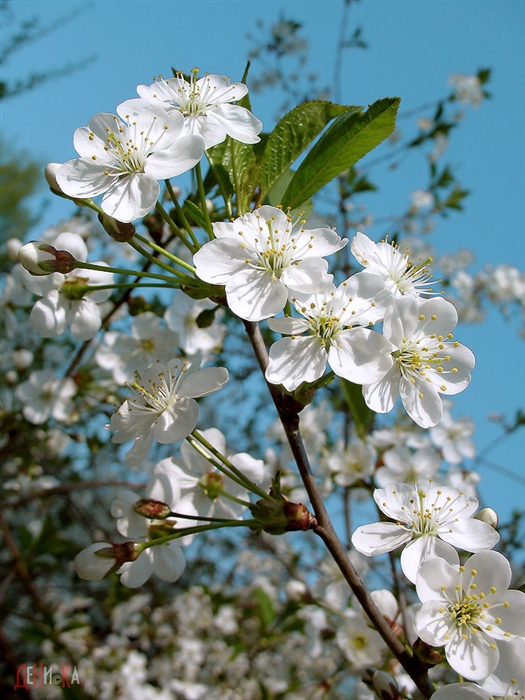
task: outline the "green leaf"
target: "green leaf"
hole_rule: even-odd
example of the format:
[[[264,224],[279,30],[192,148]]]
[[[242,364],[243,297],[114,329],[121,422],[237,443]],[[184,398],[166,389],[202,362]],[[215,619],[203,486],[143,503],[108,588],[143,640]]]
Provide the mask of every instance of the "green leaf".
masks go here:
[[[375,414],[366,404],[362,394],[362,387],[340,377],[340,381],[343,397],[353,419],[356,432],[359,438],[365,439],[371,428]]]
[[[263,199],[298,157],[332,119],[344,113],[362,111],[362,107],[338,105],[330,102],[318,100],[303,103],[286,114],[278,123],[269,136],[264,153],[261,173],[262,179],[261,185]]]
[[[194,203],[189,200],[185,200],[184,205],[184,209],[185,211],[193,221],[196,225],[205,230],[206,230],[207,223],[204,215],[201,209]]]
[[[235,192],[237,203],[237,209],[239,213],[244,213],[248,208],[248,204],[254,192],[257,181],[255,170],[256,161],[254,149],[254,145],[241,143],[228,136],[225,141],[211,148],[206,152],[213,168],[222,193],[225,198]]]
[[[351,167],[359,160],[388,137],[395,130],[396,116],[401,98],[384,98],[376,102],[364,113],[349,111],[339,116],[319,139],[297,170],[284,196],[282,203],[283,207],[297,207],[345,170]]]

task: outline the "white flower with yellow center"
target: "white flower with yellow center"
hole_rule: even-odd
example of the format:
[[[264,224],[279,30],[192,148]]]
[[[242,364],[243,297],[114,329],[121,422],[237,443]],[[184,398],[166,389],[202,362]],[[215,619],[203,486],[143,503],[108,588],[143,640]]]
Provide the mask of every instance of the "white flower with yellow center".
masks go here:
[[[385,314],[383,333],[392,346],[391,354],[394,361],[392,367],[380,380],[363,387],[363,395],[368,406],[377,413],[385,413],[391,411],[399,395],[409,416],[422,428],[428,428],[437,424],[444,413],[440,394],[454,395],[466,388],[470,381],[470,372],[475,364],[475,358],[470,349],[454,340],[452,332],[458,322],[457,312],[453,305],[442,298],[429,299],[422,302],[410,295],[395,300]]]
[[[375,304],[374,299],[383,287],[383,281],[379,276],[366,273],[358,273],[344,282],[337,288],[332,284],[327,285],[323,292],[291,299],[302,318],[290,317],[269,319],[268,324],[275,332],[291,335],[274,343],[270,350],[266,378],[272,384],[281,384],[289,391],[293,391],[303,382],[312,382],[322,377],[328,363],[335,374],[355,383],[364,384],[386,375],[393,363],[391,355],[392,345],[378,332],[362,327],[375,322],[382,313],[382,309]]]
[[[244,97],[248,91],[247,86],[237,82],[231,83],[226,76],[211,74],[197,80],[198,69],[194,69],[189,82],[180,73],[175,77],[167,79],[160,77],[151,85],[139,85],[136,90],[143,100],[154,107],[161,107],[169,113],[181,113],[184,117],[184,127],[183,134],[198,135],[204,137],[206,149],[224,141],[227,135],[240,142],[252,144],[258,142],[262,124],[248,109],[231,103]]]
[[[259,321],[278,314],[284,307],[289,297],[289,292],[300,294],[311,294],[321,291],[333,278],[327,272],[328,264],[324,257],[340,250],[348,243],[330,228],[308,229],[303,221],[296,227],[290,217],[278,208],[265,205],[253,212],[240,217],[230,223],[222,222],[213,224],[215,239],[205,244],[194,256],[197,277],[212,284],[224,285],[229,307],[238,317],[252,321]]]
[[[174,359],[165,365],[159,362],[149,368],[130,385],[135,395],[124,402],[120,408],[112,417],[108,429],[116,431],[112,438],[113,442],[119,444],[134,439],[134,445],[126,455],[126,463],[130,466],[135,466],[141,463],[147,456],[154,440],[162,444],[169,444],[182,440],[194,430],[199,416],[199,410],[195,398],[207,395],[221,388],[228,381],[228,371],[224,368],[205,368],[201,370],[185,361]]]
[[[97,114],[84,126],[77,129],[74,136],[74,146],[80,157],[64,164],[56,171],[56,182],[66,195],[76,198],[89,198],[103,194],[101,207],[105,213],[122,222],[130,222],[148,213],[155,205],[160,193],[158,180],[172,178],[192,168],[202,157],[204,150],[204,140],[199,136],[182,136],[184,120],[180,113],[168,114],[160,108],[139,107],[136,100],[120,105],[117,109],[118,116],[107,113]]]
[[[411,261],[408,253],[401,250],[398,246],[384,241],[376,243],[363,233],[357,232],[351,243],[351,250],[357,261],[366,268],[368,272],[382,276],[385,281],[385,294],[392,299],[407,295],[416,297],[433,294],[431,276],[427,266],[428,260],[415,265]]]
[[[418,488],[417,484],[391,483],[386,488],[374,490],[374,499],[379,509],[395,522],[378,522],[358,527],[352,537],[352,543],[357,550],[368,557],[392,551],[402,545],[407,545],[401,555],[401,568],[410,581],[415,582],[421,563],[433,557],[441,557],[452,564],[460,562],[455,547],[472,553],[491,548],[499,541],[499,535],[489,524],[473,518],[479,504],[475,498],[466,496],[457,489],[431,485],[424,489]]]
[[[525,593],[517,590],[507,590],[511,580],[511,567],[506,558],[498,552],[486,551],[475,554],[467,560],[464,566],[452,565],[440,558],[430,560],[421,565],[416,584],[417,594],[423,604],[415,619],[416,630],[423,641],[433,646],[444,647],[446,657],[452,668],[467,679],[476,680],[484,679],[493,672],[498,664],[500,654],[497,642],[512,639],[522,635],[525,628]]]

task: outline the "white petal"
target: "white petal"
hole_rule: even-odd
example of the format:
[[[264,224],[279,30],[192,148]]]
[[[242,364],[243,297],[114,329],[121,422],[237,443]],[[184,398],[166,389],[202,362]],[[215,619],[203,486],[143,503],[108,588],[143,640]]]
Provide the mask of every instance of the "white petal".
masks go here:
[[[159,183],[154,179],[144,173],[132,173],[119,180],[107,191],[102,200],[101,207],[105,213],[122,222],[131,222],[138,218],[147,214],[156,204],[160,191]]]
[[[173,582],[179,579],[182,575],[186,565],[186,561],[178,542],[173,541],[165,545],[161,545],[153,547],[153,559],[154,573],[163,581]]]
[[[370,408],[377,413],[386,413],[392,410],[396,402],[399,395],[399,391],[400,375],[398,367],[394,364],[390,370],[377,382],[363,386],[363,394],[365,401]]]
[[[144,171],[147,175],[157,180],[164,179],[168,179],[179,175],[193,168],[202,158],[204,151],[204,140],[199,136],[184,136],[177,139],[174,144],[167,149],[162,149],[154,152],[147,159]]]
[[[199,410],[196,402],[190,398],[183,397],[179,400],[170,409],[166,410],[160,415],[155,423],[153,434],[155,439],[161,444],[171,444],[187,437],[195,428],[199,415]]]
[[[369,329],[361,328],[353,328],[341,332],[335,343],[331,344],[328,354],[328,360],[331,367],[337,375],[357,384],[369,384],[378,380],[385,376],[393,366],[393,360],[390,353],[391,345],[380,333]]]
[[[327,359],[326,352],[319,339],[313,336],[284,338],[271,345],[269,356],[269,364],[266,370],[266,379],[272,384],[282,384],[289,391],[293,391],[303,382],[313,382],[324,374]]]
[[[416,582],[418,573],[422,563],[434,557],[440,557],[452,565],[459,565],[459,555],[452,545],[443,542],[438,538],[433,536],[421,536],[409,543],[402,553],[400,561],[402,570],[405,575],[412,583]]]
[[[247,267],[235,273],[226,284],[226,293],[230,309],[238,316],[243,319],[253,321],[259,321],[275,315],[282,311],[288,299],[288,293],[286,288],[278,279],[272,279],[271,272],[264,272]]]
[[[459,634],[455,635],[454,639],[445,646],[445,653],[448,661],[454,670],[461,675],[472,680],[481,680],[487,677],[495,668],[499,659],[499,653],[497,648],[492,648],[493,640],[481,632],[472,632],[467,640],[463,639]]]
[[[457,548],[470,552],[475,552],[490,549],[496,545],[500,538],[500,536],[492,526],[484,522],[470,518],[462,518],[448,523],[438,530],[439,536],[445,541]]]
[[[224,368],[208,367],[186,376],[181,383],[178,395],[194,398],[205,396],[218,390],[225,385],[229,377],[228,370]]]
[[[412,533],[405,528],[395,523],[378,522],[358,527],[352,536],[352,542],[357,551],[368,556],[372,556],[381,554],[392,551],[398,547],[410,541],[412,537]]]
[[[101,326],[101,314],[98,306],[89,299],[84,299],[75,303],[74,312],[70,321],[71,333],[76,340],[85,341],[92,339],[97,333]]]

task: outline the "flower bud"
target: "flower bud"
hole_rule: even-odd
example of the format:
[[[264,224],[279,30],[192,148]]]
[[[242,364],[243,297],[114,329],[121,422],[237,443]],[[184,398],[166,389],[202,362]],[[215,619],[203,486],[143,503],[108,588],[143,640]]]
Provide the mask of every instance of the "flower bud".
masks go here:
[[[309,530],[317,526],[317,520],[308,510],[303,504],[296,503],[286,500],[283,496],[281,501],[266,499],[261,499],[251,506],[250,510],[254,519],[258,520],[261,528],[264,532],[274,535],[280,535],[290,531]]]
[[[377,696],[383,700],[401,700],[401,696],[395,679],[388,673],[380,670],[377,670],[372,674],[371,685]]]
[[[53,246],[35,241],[31,241],[21,247],[18,253],[18,259],[20,263],[27,271],[36,276],[47,275],[56,272],[67,274],[76,268],[76,259],[67,251],[58,251]]]
[[[496,530],[499,521],[497,513],[491,508],[482,508],[473,518],[491,525]]]
[[[416,655],[426,669],[441,664],[443,660],[439,651],[439,650],[426,643],[422,639],[418,638],[412,646],[415,656]]]
[[[168,505],[160,501],[152,499],[142,498],[137,501],[133,507],[136,513],[149,519],[158,520],[162,520],[167,518],[171,515],[171,511]]]
[[[60,163],[51,162],[46,165],[45,170],[45,177],[48,184],[52,191],[64,196],[60,188],[56,179],[56,173],[62,164]]]
[[[18,253],[22,245],[20,239],[14,237],[10,237],[6,242],[6,253],[9,260],[13,262],[18,262]]]
[[[139,552],[137,546],[134,542],[129,541],[122,544],[115,544],[103,542],[94,543],[83,550],[76,556],[74,562],[76,571],[79,577],[88,580],[100,580],[104,578],[114,571],[117,571],[125,562],[132,561],[138,558]]]
[[[98,218],[99,222],[101,223],[105,230],[112,238],[118,242],[127,242],[134,236],[136,229],[132,223],[124,223],[104,213],[99,213]]]

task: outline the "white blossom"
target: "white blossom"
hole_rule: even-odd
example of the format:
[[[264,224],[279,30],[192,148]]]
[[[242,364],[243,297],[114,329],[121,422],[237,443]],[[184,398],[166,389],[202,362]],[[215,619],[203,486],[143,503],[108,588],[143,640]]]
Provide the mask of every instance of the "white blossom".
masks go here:
[[[386,488],[374,490],[374,499],[379,509],[394,522],[379,522],[358,527],[352,536],[352,543],[357,550],[369,557],[391,551],[403,545],[407,545],[401,555],[401,568],[410,581],[415,582],[421,563],[437,555],[454,564],[458,562],[456,547],[471,552],[492,548],[499,540],[499,535],[491,526],[473,518],[479,504],[475,498],[465,496],[458,490],[444,486],[440,487],[430,484],[426,489],[418,488],[417,484],[390,483]]]
[[[463,566],[450,564],[439,557],[422,563],[416,582],[417,594],[423,604],[415,619],[417,631],[422,640],[433,646],[444,646],[447,660],[458,673],[470,680],[482,680],[494,671],[498,663],[500,655],[497,641],[509,640],[523,634],[525,627],[525,593],[515,590],[507,590],[511,580],[511,566],[502,554],[492,551],[475,553]]]
[[[162,444],[169,444],[182,440],[194,429],[198,419],[199,411],[195,398],[205,396],[221,388],[228,381],[228,371],[224,368],[206,368],[198,370],[198,365],[193,365],[181,360],[174,359],[165,364],[158,362],[149,368],[130,385],[134,392],[133,397],[125,401],[120,408],[112,417],[108,429],[116,431],[111,440],[118,444],[134,439],[134,445],[126,456],[126,463],[131,466],[140,464],[147,456],[155,440]]]
[[[366,384],[385,375],[393,365],[391,353],[392,345],[380,333],[360,326],[375,322],[382,313],[381,308],[376,306],[374,298],[383,287],[383,281],[379,276],[366,273],[358,273],[337,287],[331,284],[321,293],[293,298],[295,308],[303,317],[289,317],[270,319],[268,324],[272,330],[292,336],[278,341],[271,346],[266,377],[269,382],[282,385],[289,391],[293,391],[303,382],[312,382],[322,377],[328,363],[335,374],[355,383]]]
[[[418,303],[417,298],[406,296],[394,301],[392,307],[386,312],[383,327],[384,336],[391,344],[391,354],[394,361],[390,370],[377,381],[363,386],[363,395],[368,406],[379,414],[391,411],[399,395],[408,414],[420,427],[429,428],[440,421],[443,409],[440,394],[454,395],[466,388],[470,381],[470,372],[475,364],[474,355],[468,348],[454,340],[452,332],[457,323],[457,313],[453,305],[441,298],[434,298]]]
[[[77,129],[74,136],[74,146],[80,157],[67,162],[56,171],[56,180],[61,190],[72,198],[90,198],[103,194],[101,207],[105,213],[122,222],[130,222],[146,214],[154,207],[160,193],[158,180],[172,178],[192,168],[202,157],[204,150],[204,140],[199,136],[183,136],[184,119],[179,113],[167,114],[163,109],[136,106],[124,103],[117,108],[118,116],[107,113],[97,114],[84,126]]]
[[[50,417],[63,422],[70,422],[75,419],[74,405],[71,400],[77,391],[77,386],[71,377],[59,378],[55,376],[52,370],[47,369],[33,371],[27,380],[18,386],[15,393],[18,399],[24,403],[23,412],[25,418],[30,422],[37,425],[45,423]]]
[[[348,243],[329,228],[305,228],[306,221],[295,227],[290,217],[280,209],[266,205],[253,212],[240,217],[231,223],[223,222],[213,224],[215,239],[205,244],[194,256],[197,276],[207,282],[224,286],[230,309],[241,318],[258,322],[282,311],[291,293],[309,294],[319,292],[333,279],[327,272],[328,264],[323,257],[335,253]]]
[[[262,124],[248,109],[231,103],[239,100],[247,94],[248,88],[243,83],[231,82],[226,76],[211,74],[198,79],[196,69],[192,74],[189,83],[180,72],[175,77],[166,79],[159,77],[152,85],[138,85],[137,91],[141,98],[150,105],[163,108],[170,114],[181,113],[184,117],[183,135],[200,135],[204,140],[206,149],[224,141],[227,135],[240,142],[253,144],[258,142]]]

